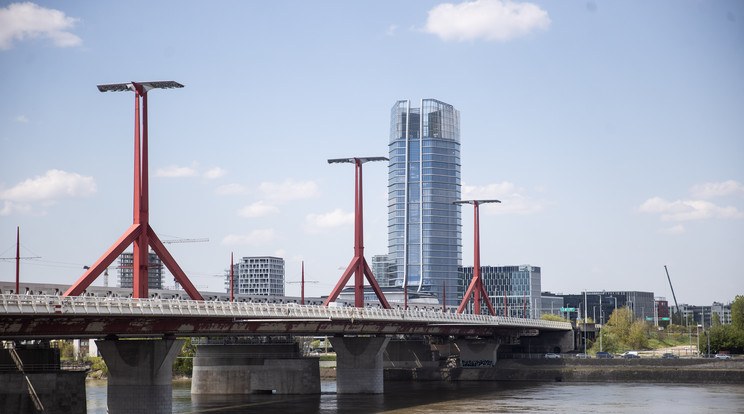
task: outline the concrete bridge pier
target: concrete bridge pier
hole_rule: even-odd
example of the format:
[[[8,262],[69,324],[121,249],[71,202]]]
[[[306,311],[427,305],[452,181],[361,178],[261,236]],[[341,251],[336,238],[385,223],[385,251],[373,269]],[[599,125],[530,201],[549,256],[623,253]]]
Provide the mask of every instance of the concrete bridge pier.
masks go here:
[[[268,343],[246,344],[238,343],[234,344],[205,344],[197,345],[193,366],[191,389],[192,396],[216,394],[241,394],[264,393],[289,394],[320,394],[320,384],[319,363],[317,358],[302,358],[297,343]]]
[[[379,394],[384,392],[383,353],[390,339],[389,337],[347,337],[338,336],[329,338],[337,356],[336,369],[337,394]]]
[[[497,352],[501,342],[494,339],[468,339],[462,338],[456,340],[455,343],[460,352],[461,368],[492,368],[495,364],[497,360]]]
[[[95,342],[109,370],[107,394],[108,414],[123,413],[172,413],[172,366],[185,341],[178,339],[136,340],[127,340],[108,339]]]

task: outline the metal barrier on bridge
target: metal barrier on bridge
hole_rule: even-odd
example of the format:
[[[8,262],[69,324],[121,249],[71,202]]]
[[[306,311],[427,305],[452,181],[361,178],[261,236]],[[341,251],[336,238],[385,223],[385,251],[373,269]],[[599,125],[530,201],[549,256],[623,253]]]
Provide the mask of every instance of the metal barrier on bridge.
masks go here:
[[[216,317],[230,317],[236,320],[314,320],[318,321],[327,320],[411,322],[424,323],[431,325],[466,325],[515,327],[556,330],[571,330],[571,323],[564,322],[482,315],[443,313],[430,310],[413,310],[317,306],[313,305],[281,304],[243,302],[200,301],[177,299],[148,299],[109,297],[22,295],[2,294],[0,298],[0,314],[15,315],[24,314],[46,315],[67,314],[126,316],[149,315],[163,316]]]

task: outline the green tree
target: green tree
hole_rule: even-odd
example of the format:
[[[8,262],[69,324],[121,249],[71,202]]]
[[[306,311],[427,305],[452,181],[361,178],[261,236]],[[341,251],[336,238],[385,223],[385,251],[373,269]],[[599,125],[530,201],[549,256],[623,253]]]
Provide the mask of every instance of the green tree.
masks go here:
[[[541,317],[542,320],[552,321],[561,322],[568,322],[570,321],[557,315],[551,314],[543,314]]]
[[[635,349],[644,349],[648,348],[649,343],[648,338],[649,335],[648,326],[645,322],[638,320],[632,323],[629,330],[629,334],[627,344],[630,348]]]
[[[737,330],[744,333],[744,296],[738,294],[731,305],[731,314],[732,326]]]
[[[601,349],[600,348],[600,342],[599,338],[593,343],[591,348],[589,349],[592,354],[596,354],[599,350],[607,352],[614,353],[620,352],[622,347],[617,338],[615,334],[604,329],[602,332]]]
[[[193,358],[196,352],[196,346],[192,342],[192,338],[185,338],[185,341],[180,352],[173,365],[173,374],[183,376],[191,376],[193,371]]]
[[[610,332],[615,335],[618,341],[624,343],[628,343],[630,340],[631,326],[634,319],[632,312],[626,307],[618,309],[612,313],[605,328]]]

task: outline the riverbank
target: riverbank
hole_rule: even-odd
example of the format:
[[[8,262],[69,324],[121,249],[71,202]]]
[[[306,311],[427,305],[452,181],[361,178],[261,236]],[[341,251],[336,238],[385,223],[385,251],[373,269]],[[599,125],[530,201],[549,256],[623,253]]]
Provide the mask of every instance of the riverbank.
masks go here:
[[[660,359],[615,359],[605,360],[558,359],[554,360],[500,360],[493,368],[477,369],[449,368],[389,368],[385,370],[385,380],[422,381],[516,381],[592,382],[665,383],[694,384],[744,384],[744,360],[676,359],[672,360]]]

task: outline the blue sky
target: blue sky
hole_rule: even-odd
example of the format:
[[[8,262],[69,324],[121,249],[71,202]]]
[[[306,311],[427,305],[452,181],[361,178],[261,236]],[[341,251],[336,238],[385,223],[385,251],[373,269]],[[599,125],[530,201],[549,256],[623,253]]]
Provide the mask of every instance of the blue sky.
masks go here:
[[[299,280],[301,259],[305,261],[308,295],[328,294],[353,256],[353,166],[326,164],[328,158],[387,155],[390,107],[399,99],[437,98],[461,110],[463,198],[500,198],[504,203],[481,207],[481,263],[491,265],[541,265],[543,290],[567,293],[601,289],[651,291],[672,300],[663,266],[667,264],[680,303],[728,302],[744,291],[744,4],[738,1],[616,1],[514,2],[484,0],[452,3],[435,1],[211,2],[0,2],[0,257],[14,257],[16,226],[21,227],[21,255],[41,258],[22,261],[21,278],[26,281],[72,284],[132,223],[133,94],[97,92],[95,84],[174,79],[187,87],[150,92],[151,225],[162,238],[210,238],[210,243],[172,244],[168,248],[198,288],[221,291],[230,256],[277,255],[286,258],[287,281]],[[386,253],[387,164],[364,165],[366,257]],[[463,209],[463,264],[472,265],[472,209]],[[14,280],[14,261],[0,260],[0,280]],[[299,294],[299,285],[290,284],[287,294]]]

